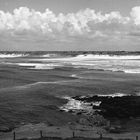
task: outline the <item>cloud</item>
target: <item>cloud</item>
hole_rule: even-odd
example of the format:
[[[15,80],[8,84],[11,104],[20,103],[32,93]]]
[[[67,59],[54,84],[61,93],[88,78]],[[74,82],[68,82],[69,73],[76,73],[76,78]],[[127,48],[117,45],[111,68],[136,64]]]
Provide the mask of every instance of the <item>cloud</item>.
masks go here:
[[[5,13],[2,11],[0,11],[0,21],[1,29],[7,29],[5,30],[16,29],[14,30],[22,29],[35,30],[36,28],[37,27],[41,29],[42,31],[45,30],[51,32],[53,27],[53,30],[57,30],[61,31],[66,25],[68,25],[70,26],[67,26],[69,31],[77,32],[81,33],[85,31],[89,31],[89,29],[87,25],[88,22],[93,21],[96,25],[96,23],[100,23],[105,21],[108,23],[116,22],[124,24],[126,21],[127,23],[127,18],[123,18],[120,14],[119,12],[112,12],[108,14],[103,15],[99,12],[97,13],[96,14],[94,10],[90,9],[86,9],[82,11],[80,11],[76,13],[70,13],[66,15],[65,15],[62,13],[61,13],[57,16],[51,11],[48,8],[44,13],[38,12],[40,11],[31,10],[26,7],[21,7],[18,9],[16,9],[12,12],[14,13]]]
[[[12,13],[1,11],[0,12],[0,33],[3,34],[3,32],[9,36],[15,37],[19,36],[26,37],[26,35],[28,39],[35,35],[40,37],[61,38],[61,40],[66,40],[66,37],[73,36],[79,36],[91,39],[96,38],[118,38],[124,36],[136,36],[137,32],[139,36],[140,22],[140,7],[136,7],[132,8],[131,12],[129,17],[123,17],[119,11],[113,11],[109,13],[104,14],[101,12],[96,12],[95,10],[87,8],[88,9],[78,11],[77,13],[71,13],[65,14],[61,13],[57,15],[52,11],[48,9],[45,10],[45,12],[35,11],[34,9],[30,9],[26,7],[21,7],[17,9],[14,9]]]
[[[132,20],[133,20],[135,25],[139,25],[140,23],[140,6],[132,8],[132,10],[130,14],[131,14]]]

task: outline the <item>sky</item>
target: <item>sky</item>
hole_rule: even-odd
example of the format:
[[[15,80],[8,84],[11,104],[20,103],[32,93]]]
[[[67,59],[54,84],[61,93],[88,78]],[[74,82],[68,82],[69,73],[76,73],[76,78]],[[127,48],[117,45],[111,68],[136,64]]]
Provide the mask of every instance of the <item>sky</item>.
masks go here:
[[[64,51],[140,51],[140,0],[0,0],[0,51]]]

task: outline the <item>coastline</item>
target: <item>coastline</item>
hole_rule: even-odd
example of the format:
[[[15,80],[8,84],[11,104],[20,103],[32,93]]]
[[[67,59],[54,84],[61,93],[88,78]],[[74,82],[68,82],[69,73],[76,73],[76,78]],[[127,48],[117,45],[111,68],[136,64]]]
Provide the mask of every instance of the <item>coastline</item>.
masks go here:
[[[101,71],[95,70],[75,69],[73,68],[69,69],[67,68],[50,70],[46,71],[47,70],[33,70],[22,68],[22,72],[26,75],[23,78],[23,74],[15,72],[20,69],[17,67],[10,67],[10,71],[14,71],[10,74],[11,78],[13,77],[17,77],[20,82],[19,88],[13,88],[14,86],[9,87],[5,80],[0,81],[4,84],[5,88],[0,90],[1,111],[1,115],[8,112],[14,112],[11,114],[7,114],[10,116],[4,116],[6,119],[6,123],[1,119],[1,124],[9,124],[4,129],[4,131],[12,128],[24,126],[26,124],[32,123],[33,124],[44,123],[49,124],[60,127],[67,125],[68,122],[76,122],[80,116],[69,113],[59,111],[59,107],[67,103],[67,100],[61,98],[67,95],[71,97],[77,96],[100,95],[107,95],[117,93],[122,93],[126,95],[130,94],[131,95],[138,95],[140,90],[140,74],[126,74],[121,72]],[[73,74],[77,74],[81,73],[81,74],[77,76],[84,77],[82,78],[69,77]],[[3,67],[3,71],[1,73],[5,72],[9,73],[9,67]],[[60,81],[68,80],[69,82],[56,83],[55,81]],[[27,84],[31,84],[28,88],[20,88]],[[38,82],[39,79],[40,84],[33,84],[34,83]],[[22,119],[23,124],[19,123]],[[8,78],[5,73],[5,79]],[[11,137],[12,133],[13,132],[9,132]],[[51,83],[44,83],[49,81]],[[17,79],[12,79],[16,81]],[[32,78],[32,83],[31,81]],[[38,137],[38,132],[37,135]]]

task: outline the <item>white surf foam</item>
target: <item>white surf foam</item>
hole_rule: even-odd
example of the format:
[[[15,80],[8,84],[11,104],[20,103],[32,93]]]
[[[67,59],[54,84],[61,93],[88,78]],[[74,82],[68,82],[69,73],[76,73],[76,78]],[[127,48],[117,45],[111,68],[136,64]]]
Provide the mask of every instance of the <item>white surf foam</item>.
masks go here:
[[[140,59],[140,55],[97,55],[90,54],[86,55],[79,55],[74,58],[81,59],[133,59],[131,60],[136,59]]]
[[[103,97],[117,97],[130,96],[128,94],[120,93],[116,93],[112,94],[101,94],[96,96]]]
[[[34,58],[28,58],[28,62],[29,61],[34,63],[18,63],[19,66],[32,67],[31,69],[53,69],[57,67],[61,67],[66,66],[77,68],[83,68],[90,69],[110,71],[117,72],[131,73],[135,73],[139,74],[140,72],[140,55],[95,55],[91,54],[83,55],[78,55],[73,57],[71,56],[65,56],[67,57],[61,56],[61,58],[55,54],[46,54],[42,56],[44,57]],[[15,57],[26,56],[24,55],[19,54],[15,56],[14,53],[12,56],[11,53],[8,57]],[[7,56],[7,54],[5,55]],[[3,57],[4,59],[4,56]]]
[[[79,76],[76,74],[72,74],[71,77],[81,79],[86,79],[86,78]]]
[[[73,110],[77,111],[75,110],[82,110],[88,112],[92,111],[92,106],[93,105],[99,106],[101,103],[102,102],[96,102],[92,103],[92,104],[91,106],[91,103],[87,103],[77,100],[74,99],[70,97],[66,96],[62,98],[69,100],[68,101],[68,103],[60,107],[60,109],[66,111],[67,112],[71,110],[75,111]]]
[[[16,63],[17,65],[26,67],[30,67],[30,69],[54,69],[56,67],[60,67],[60,65],[56,64],[49,63],[49,64],[33,63]]]
[[[11,53],[13,54],[0,53],[0,58],[9,58],[22,57],[28,56],[28,54],[21,54]]]
[[[42,55],[41,57],[45,57],[49,58],[56,57],[58,55],[56,54],[44,54],[46,55]]]
[[[86,55],[78,55],[74,57],[70,56],[72,57],[68,57],[54,58],[52,56],[52,59],[45,58],[43,59],[39,59],[37,60],[44,61],[51,61],[49,60],[58,61],[63,61],[61,60],[66,61],[76,61],[91,60],[140,60],[140,55],[98,55],[88,54]],[[52,55],[50,54],[51,55],[48,54],[43,56],[45,57],[45,56],[49,57]]]
[[[122,70],[126,73],[137,74],[140,74],[140,69],[128,69],[126,70]]]

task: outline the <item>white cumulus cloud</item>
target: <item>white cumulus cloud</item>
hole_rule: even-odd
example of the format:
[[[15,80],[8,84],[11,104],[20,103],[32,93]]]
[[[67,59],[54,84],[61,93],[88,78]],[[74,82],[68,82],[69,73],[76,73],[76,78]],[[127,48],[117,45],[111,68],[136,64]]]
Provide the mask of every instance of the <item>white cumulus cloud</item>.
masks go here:
[[[131,33],[136,31],[140,23],[140,7],[136,7],[132,8],[131,12],[129,17],[123,17],[119,11],[113,11],[109,13],[104,14],[101,12],[96,12],[95,10],[87,8],[88,9],[78,11],[77,13],[71,13],[65,14],[61,13],[57,15],[52,11],[48,9],[45,10],[45,12],[35,11],[34,9],[30,9],[26,7],[21,7],[17,9],[14,9],[12,13],[1,11],[0,12],[0,32],[4,31],[9,33],[10,31],[12,34],[20,32],[33,33],[45,35],[49,35],[53,37],[57,35],[61,36],[88,36],[86,37],[91,36],[91,38],[97,36],[101,37],[105,37],[113,35],[118,35],[116,36],[123,35],[121,34],[128,35],[130,31]]]
[[[131,14],[132,20],[133,20],[135,25],[139,25],[140,23],[140,6],[132,8],[132,10],[130,14]]]

